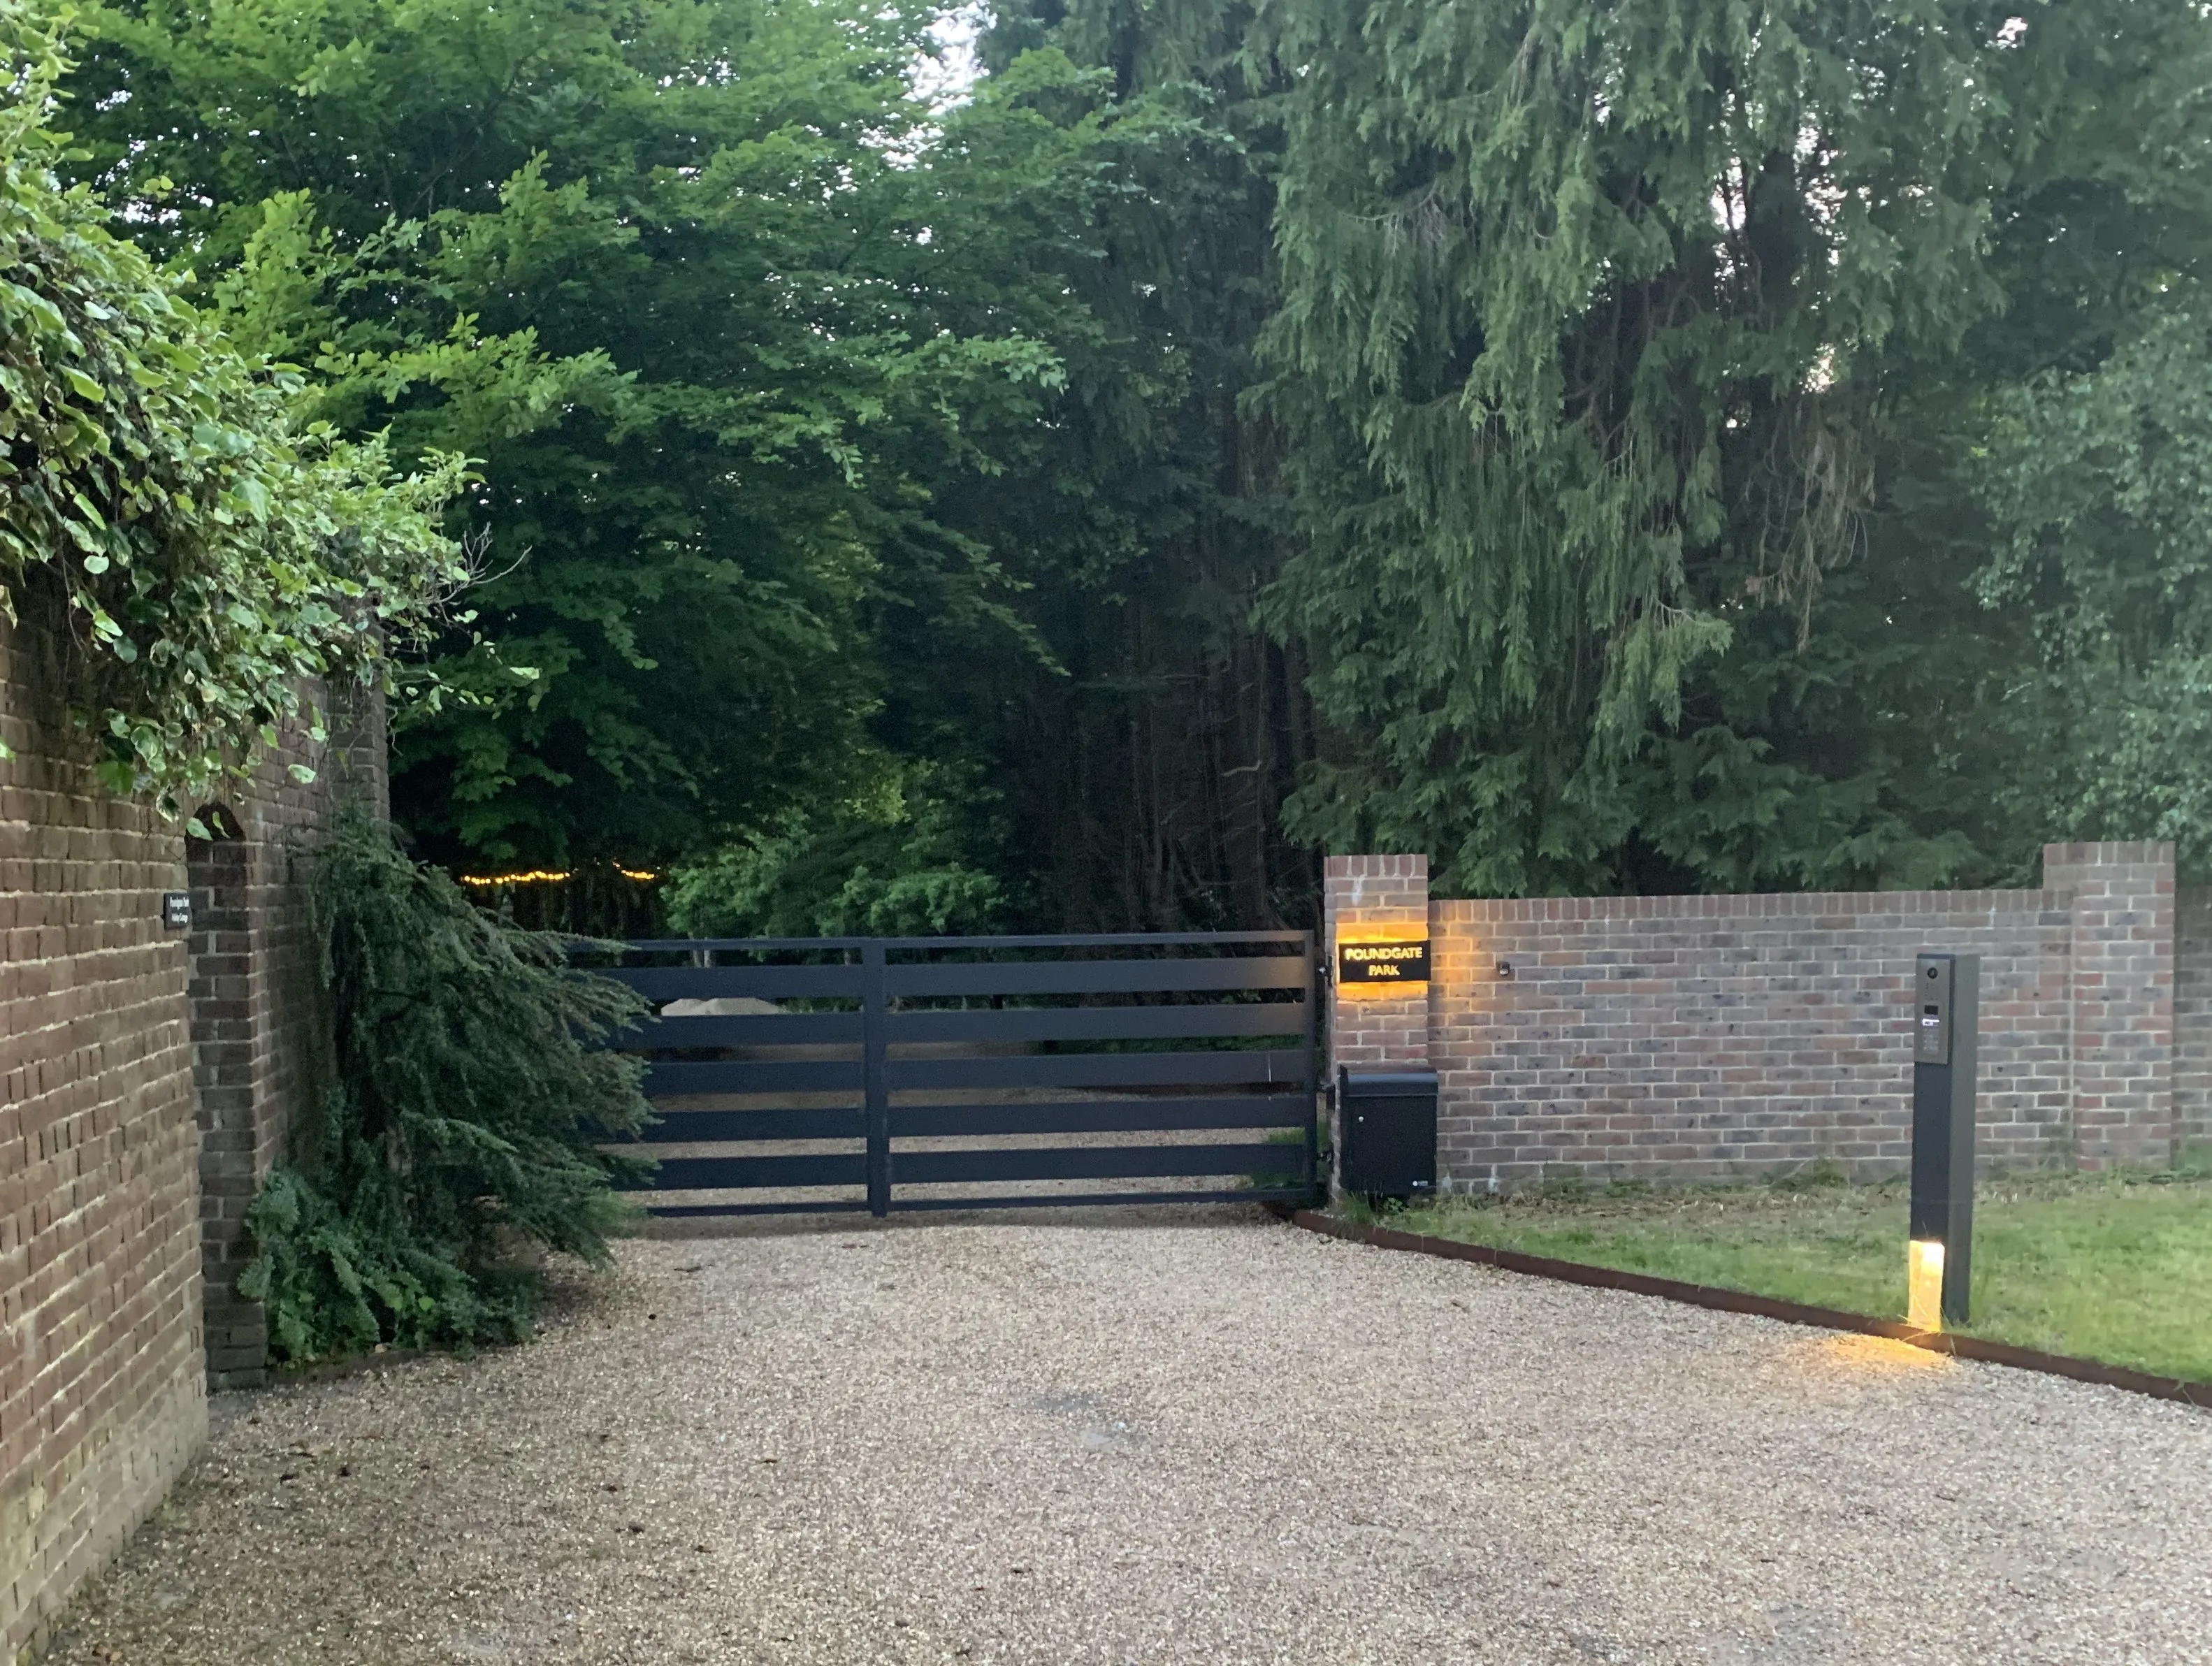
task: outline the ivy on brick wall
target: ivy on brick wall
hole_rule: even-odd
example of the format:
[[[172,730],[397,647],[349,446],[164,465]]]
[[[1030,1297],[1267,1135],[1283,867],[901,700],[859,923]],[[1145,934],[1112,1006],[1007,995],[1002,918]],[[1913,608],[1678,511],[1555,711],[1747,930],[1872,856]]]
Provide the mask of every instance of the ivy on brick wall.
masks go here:
[[[296,421],[301,379],[283,367],[240,355],[183,295],[189,277],[157,271],[135,246],[105,229],[108,210],[91,192],[60,188],[54,167],[68,155],[53,90],[65,68],[52,19],[16,0],[0,5],[0,609],[12,623],[27,594],[46,592],[72,648],[72,708],[97,738],[100,775],[113,791],[151,793],[171,813],[227,774],[248,774],[283,719],[301,716],[304,678],[382,684],[392,647],[416,635],[468,577],[465,552],[439,530],[441,508],[465,477],[463,459],[436,457],[419,473],[395,475],[380,440],[341,441],[328,426]]]

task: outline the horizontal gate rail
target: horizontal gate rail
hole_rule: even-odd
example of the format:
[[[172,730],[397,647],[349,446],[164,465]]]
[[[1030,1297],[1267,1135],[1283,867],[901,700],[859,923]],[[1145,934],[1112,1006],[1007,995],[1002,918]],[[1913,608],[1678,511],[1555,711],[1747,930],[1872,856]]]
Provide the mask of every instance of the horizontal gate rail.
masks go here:
[[[989,963],[972,962],[891,967],[887,973],[888,993],[893,996],[1000,995],[1300,988],[1311,976],[1311,968],[1301,956],[1262,958]]]
[[[863,1199],[829,1199],[798,1206],[784,1201],[745,1203],[678,1204],[656,1203],[649,1206],[649,1212],[657,1218],[739,1217],[771,1215],[860,1213],[869,1210],[869,1204]]]
[[[1099,1054],[967,1057],[946,1060],[890,1061],[887,1081],[892,1089],[931,1090],[1026,1086],[1079,1087],[1293,1084],[1304,1075],[1303,1055],[1292,1049],[1266,1051]]]
[[[667,1145],[819,1140],[859,1140],[866,1136],[862,1110],[858,1104],[846,1107],[798,1108],[777,1107],[755,1110],[672,1109],[659,1111],[659,1124],[651,1132],[654,1142]]]
[[[1310,1122],[1316,1111],[1310,1097],[1283,1095],[1055,1104],[914,1105],[893,1106],[890,1115],[893,1137],[941,1137],[1114,1132],[1158,1132],[1239,1128],[1299,1128]],[[1279,1156],[1290,1149],[1279,1146],[1271,1147]]]
[[[1137,1191],[1055,1195],[1044,1201],[1032,1195],[979,1195],[902,1200],[897,1206],[901,1212],[946,1211],[1048,1207],[1058,1208],[1102,1206],[1127,1207],[1163,1204],[1249,1203],[1288,1201],[1290,1192],[1233,1189],[1210,1190]]]
[[[622,945],[626,952],[677,952],[694,956],[726,951],[751,953],[787,952],[848,952],[854,956],[873,939],[859,937],[837,938],[634,939]]]
[[[623,1038],[625,1050],[696,1049],[816,1044],[860,1044],[863,1039],[863,1017],[858,1011],[847,1012],[682,1015],[645,1019]]]
[[[709,966],[678,968],[610,968],[605,972],[649,1000],[748,997],[774,1000],[808,997],[843,996],[857,999],[861,994],[861,968],[839,966]]]
[[[1249,944],[1284,944],[1311,939],[1310,933],[1288,929],[1273,931],[1051,934],[880,938],[848,937],[762,939],[719,939],[690,938],[629,940],[623,948],[632,952],[810,952],[820,951],[860,951],[874,943],[889,951],[955,951],[1086,950],[1104,947],[1216,946]]]
[[[892,1044],[962,1042],[1185,1039],[1293,1036],[1304,1033],[1303,1002],[1273,1001],[1262,1004],[1186,1004],[1158,1006],[894,1012],[888,1015],[888,1037]]]
[[[1297,1166],[1295,1148],[1276,1144],[1243,1142],[1235,1144],[1034,1148],[969,1151],[927,1151],[901,1153],[897,1160],[901,1183],[943,1183],[1049,1179],[1200,1176],[1264,1172],[1270,1169]]]
[[[665,1151],[645,1200],[653,1213],[690,1215],[1213,1201],[1310,1201],[1316,1189],[1314,1055],[1316,972],[1309,934],[1278,932],[919,939],[658,939],[624,945],[623,963],[607,970],[657,1007],[613,1043],[647,1061],[645,1089],[659,1116],[643,1139]],[[1072,1192],[1064,1183],[1149,1181],[1161,1184]]]
[[[941,952],[969,950],[1008,951],[1038,949],[1055,951],[1092,950],[1102,947],[1220,946],[1266,944],[1310,944],[1310,933],[1290,930],[1270,931],[1164,933],[1103,933],[945,937],[909,937],[881,939],[887,950]]]
[[[765,1061],[655,1062],[649,1066],[643,1090],[649,1097],[720,1094],[804,1093],[861,1091],[863,1062],[856,1058],[846,1061]]]
[[[657,1190],[681,1190],[735,1188],[800,1188],[854,1185],[864,1182],[864,1158],[860,1153],[662,1158],[655,1179]]]

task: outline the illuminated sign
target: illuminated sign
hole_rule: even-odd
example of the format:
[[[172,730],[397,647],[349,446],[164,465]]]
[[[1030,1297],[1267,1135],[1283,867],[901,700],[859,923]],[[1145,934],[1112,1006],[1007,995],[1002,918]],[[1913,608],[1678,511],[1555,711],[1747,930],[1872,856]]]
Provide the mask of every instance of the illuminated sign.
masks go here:
[[[1341,988],[1388,985],[1425,984],[1430,976],[1430,945],[1426,940],[1389,942],[1340,942],[1336,958],[1336,983]]]

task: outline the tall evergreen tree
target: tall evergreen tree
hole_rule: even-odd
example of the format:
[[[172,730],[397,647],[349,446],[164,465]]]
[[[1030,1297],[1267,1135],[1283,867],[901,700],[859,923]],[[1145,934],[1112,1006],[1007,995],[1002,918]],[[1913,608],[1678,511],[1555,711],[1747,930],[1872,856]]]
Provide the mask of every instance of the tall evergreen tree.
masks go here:
[[[1297,436],[1291,463],[1304,540],[1275,602],[1281,628],[1312,646],[1329,740],[1320,770],[1290,807],[1293,830],[1330,842],[1430,849],[1447,885],[1486,893],[1917,881],[2004,870],[2039,831],[2001,824],[1989,716],[2026,643],[2012,617],[1981,617],[1972,587],[1992,538],[1962,472],[1993,392],[2060,356],[2100,351],[2079,319],[2110,325],[2140,301],[2182,201],[2146,147],[2197,144],[2159,109],[2204,59],[2205,20],[2189,4],[1376,4],[1300,0],[1267,12],[1271,44],[1299,73],[1277,220],[1285,301],[1269,328],[1267,403]]]
[[[1311,851],[1283,838],[1279,808],[1312,751],[1312,728],[1300,652],[1260,629],[1255,606],[1278,575],[1287,524],[1274,488],[1274,435],[1241,407],[1254,375],[1253,345],[1274,301],[1272,166],[1285,82],[1267,63],[1243,55],[1250,8],[1237,3],[1161,10],[1119,0],[1043,0],[999,8],[983,58],[1000,74],[1025,51],[1051,49],[1099,70],[1119,126],[1151,139],[1115,151],[1117,190],[1099,198],[1072,282],[1103,331],[1111,350],[1069,361],[1070,380],[1036,465],[1010,491],[958,500],[998,546],[1033,551],[1035,583],[1023,605],[1067,674],[1054,678],[1003,663],[986,730],[1012,782],[1006,812],[1036,863],[1028,881],[1058,924],[1084,926],[1263,926],[1309,918],[1315,889]]]

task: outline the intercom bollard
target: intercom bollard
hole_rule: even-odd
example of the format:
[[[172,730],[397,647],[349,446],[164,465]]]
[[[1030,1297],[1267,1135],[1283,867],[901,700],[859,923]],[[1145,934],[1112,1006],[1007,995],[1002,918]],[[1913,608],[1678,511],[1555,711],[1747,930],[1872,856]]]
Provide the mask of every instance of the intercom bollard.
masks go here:
[[[1978,956],[1926,952],[1917,958],[1914,982],[1913,1109],[1909,1222],[1909,1324],[1932,1332],[1969,1319],[1972,1199],[1975,1157]]]

